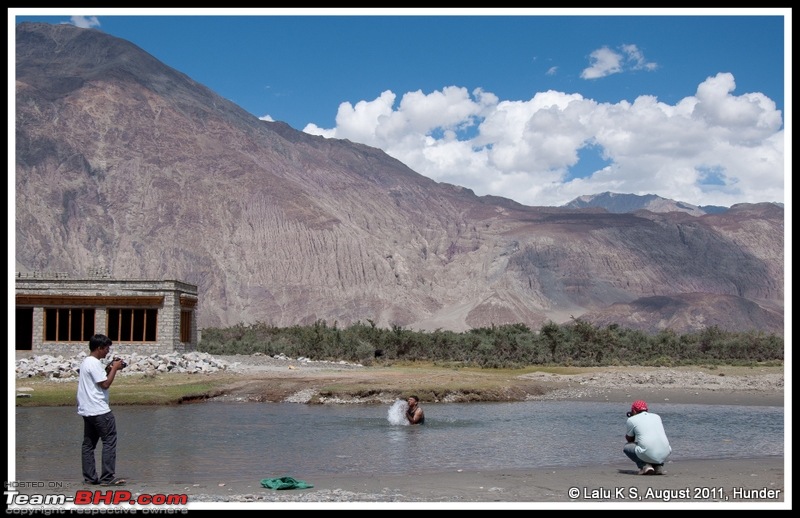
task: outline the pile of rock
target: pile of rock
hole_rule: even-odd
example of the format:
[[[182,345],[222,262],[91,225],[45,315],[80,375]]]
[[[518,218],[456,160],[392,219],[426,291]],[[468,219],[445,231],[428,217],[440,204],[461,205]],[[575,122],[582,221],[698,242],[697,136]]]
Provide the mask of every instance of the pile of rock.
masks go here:
[[[185,373],[209,373],[229,369],[229,364],[208,353],[198,352],[180,353],[176,352],[167,354],[156,354],[147,356],[134,354],[126,355],[124,359],[128,365],[119,373],[123,375],[134,374]],[[65,358],[61,356],[39,355],[20,359],[16,361],[16,378],[28,378],[40,376],[52,379],[68,379],[77,377],[81,362],[86,357],[87,353],[81,353],[73,357]],[[109,360],[100,360],[107,364]]]
[[[271,356],[262,354],[218,356],[203,352],[195,352],[181,353],[176,352],[166,354],[138,355],[134,353],[122,357],[128,365],[119,373],[123,375],[138,374],[151,375],[165,373],[211,373],[219,371],[229,371],[239,373],[248,373],[301,368],[305,370],[350,369],[364,367],[360,364],[337,361],[312,360],[306,357],[290,358],[283,354]],[[16,364],[16,378],[45,377],[54,380],[76,378],[82,361],[88,354],[83,352],[73,357],[67,358],[49,355],[38,355],[17,359]],[[109,362],[111,358],[102,360],[104,364]]]

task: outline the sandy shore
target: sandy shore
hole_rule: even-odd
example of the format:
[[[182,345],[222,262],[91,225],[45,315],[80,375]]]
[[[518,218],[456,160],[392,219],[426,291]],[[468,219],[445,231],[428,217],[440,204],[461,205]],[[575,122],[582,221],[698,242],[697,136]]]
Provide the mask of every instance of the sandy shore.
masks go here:
[[[672,509],[791,509],[791,464],[786,465],[782,456],[746,459],[683,460],[667,462],[663,476],[639,476],[634,465],[626,460],[610,465],[565,468],[561,467],[500,471],[456,471],[412,475],[352,476],[345,474],[304,479],[313,488],[277,490],[261,487],[260,480],[249,479],[218,484],[190,484],[130,481],[124,486],[113,488],[115,495],[125,490],[125,500],[160,495],[186,497],[186,505],[148,506],[161,512],[180,513],[186,510],[269,509],[299,510],[308,509],[597,509],[605,508]],[[107,495],[112,489],[78,483],[45,493],[74,495],[79,491],[97,491]],[[36,494],[41,489],[19,489],[22,494]],[[133,507],[123,504],[115,506],[118,512]]]
[[[632,463],[625,460],[613,465],[566,468],[562,467],[503,471],[459,471],[419,474],[412,476],[350,476],[345,474],[304,480],[314,488],[275,490],[262,487],[259,480],[230,481],[224,484],[129,483],[114,490],[129,491],[133,499],[145,495],[186,495],[187,505],[160,506],[161,512],[208,509],[275,509],[292,510],[315,509],[570,509],[630,508],[645,509],[791,509],[791,470],[779,456],[748,459],[684,460],[666,463],[664,474],[659,476],[638,476]],[[67,495],[79,490],[98,490],[96,486],[79,485],[60,490]],[[100,488],[100,492],[108,492],[110,488]]]
[[[780,457],[745,460],[683,461],[668,463],[663,476],[638,476],[632,463],[625,461],[611,466],[482,472],[453,472],[405,476],[355,477],[341,476],[310,481],[315,487],[310,490],[292,490],[286,495],[279,491],[254,489],[252,496],[256,505],[269,502],[274,505],[273,498],[280,498],[287,507],[309,504],[318,499],[324,502],[361,502],[364,508],[499,508],[503,503],[506,508],[564,508],[586,506],[646,506],[700,504],[713,505],[774,504],[785,502],[784,463]],[[236,487],[231,492],[242,494],[246,487]]]

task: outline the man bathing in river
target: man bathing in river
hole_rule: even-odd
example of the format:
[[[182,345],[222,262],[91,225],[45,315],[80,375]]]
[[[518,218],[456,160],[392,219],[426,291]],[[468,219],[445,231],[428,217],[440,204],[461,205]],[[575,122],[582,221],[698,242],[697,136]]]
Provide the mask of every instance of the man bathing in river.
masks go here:
[[[422,409],[419,405],[419,398],[416,396],[410,396],[407,401],[408,403],[408,408],[406,411],[406,417],[410,424],[424,424],[424,413]]]

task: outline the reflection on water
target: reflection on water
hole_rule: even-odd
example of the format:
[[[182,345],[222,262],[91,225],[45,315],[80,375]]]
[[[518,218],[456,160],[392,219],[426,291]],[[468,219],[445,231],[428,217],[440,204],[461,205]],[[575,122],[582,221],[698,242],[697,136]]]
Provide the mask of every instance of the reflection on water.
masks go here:
[[[491,470],[629,463],[621,451],[624,441],[626,404],[570,401],[545,401],[517,403],[426,404],[426,426],[393,425],[393,406],[357,405],[308,405],[288,403],[208,403],[172,406],[114,406],[118,430],[118,474],[132,479],[184,483],[208,481],[260,479],[281,476],[304,478],[327,474],[406,474],[457,470]],[[652,409],[662,416],[673,450],[672,460],[695,458],[743,458],[783,454],[784,422],[782,407],[663,404]],[[80,480],[80,445],[82,438],[82,421],[73,408],[16,408],[16,480]]]

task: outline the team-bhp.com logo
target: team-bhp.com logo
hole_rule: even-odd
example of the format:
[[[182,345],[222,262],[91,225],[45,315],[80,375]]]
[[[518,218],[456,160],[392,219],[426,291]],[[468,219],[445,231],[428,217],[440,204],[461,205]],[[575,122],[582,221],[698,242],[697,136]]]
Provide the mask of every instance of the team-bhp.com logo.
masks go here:
[[[45,492],[44,486],[21,485],[7,482],[4,493],[7,509],[7,514],[21,514],[32,507],[52,511],[68,507],[79,510],[85,507],[96,506],[155,506],[159,509],[165,509],[171,506],[185,506],[188,502],[188,494],[134,494],[126,490],[77,490],[74,495],[56,494]],[[20,493],[18,488],[42,487],[42,492]],[[54,487],[48,487],[51,491]]]

